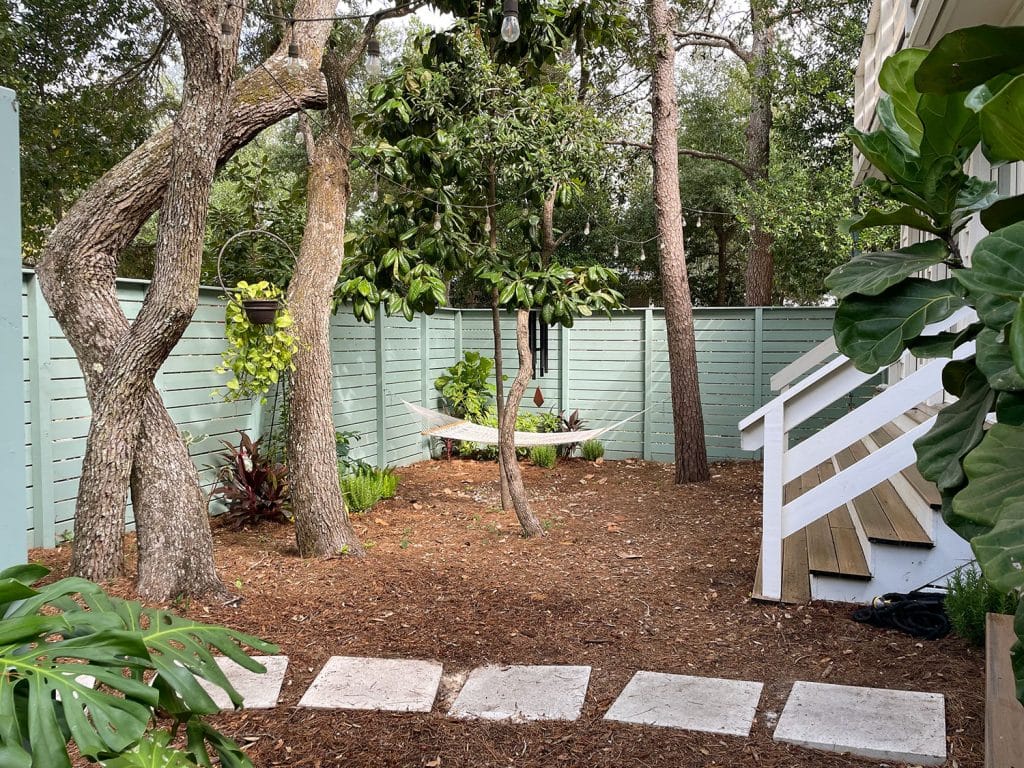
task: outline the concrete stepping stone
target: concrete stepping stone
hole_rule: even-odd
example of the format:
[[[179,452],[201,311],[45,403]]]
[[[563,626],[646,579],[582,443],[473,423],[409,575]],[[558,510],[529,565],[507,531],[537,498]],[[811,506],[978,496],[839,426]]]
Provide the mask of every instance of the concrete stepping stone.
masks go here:
[[[946,759],[944,696],[937,694],[804,682],[795,682],[774,733],[774,740],[811,748],[889,761],[925,765],[941,765]]]
[[[578,719],[584,703],[591,670],[590,666],[507,666],[487,665],[473,669],[449,711],[450,716],[462,719],[511,720],[517,721],[550,720],[572,721]]]
[[[288,664],[288,656],[254,656],[253,658],[266,668],[266,673],[259,673],[248,670],[226,657],[216,657],[217,664],[242,698],[244,709],[267,709],[276,707]],[[199,683],[221,709],[226,710],[234,709],[229,696],[223,689],[204,679],[198,678]]]
[[[299,702],[299,706],[323,709],[344,709],[412,712],[431,712],[440,682],[443,668],[440,663],[429,661],[335,656],[330,658]]]
[[[747,736],[752,726],[762,689],[762,683],[640,671],[633,677],[605,715],[605,720],[675,728],[728,735]]]

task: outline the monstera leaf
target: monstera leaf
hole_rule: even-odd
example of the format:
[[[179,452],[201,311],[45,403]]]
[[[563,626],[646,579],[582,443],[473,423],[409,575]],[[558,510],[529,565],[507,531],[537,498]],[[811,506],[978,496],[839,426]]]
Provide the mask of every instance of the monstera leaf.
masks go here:
[[[920,92],[946,94],[965,91],[980,85],[1003,73],[1024,70],[1024,28],[983,25],[954,31],[942,37],[920,64],[915,73],[915,85]]]
[[[984,434],[985,421],[995,402],[995,394],[982,372],[972,367],[960,385],[959,400],[939,411],[934,425],[927,434],[915,441],[914,446],[917,453],[917,465],[922,475],[936,485],[940,491],[954,491],[963,486],[966,477],[961,463],[964,457],[980,443]]]
[[[835,314],[834,329],[837,344],[841,352],[851,358],[858,370],[871,373],[897,360],[905,348],[908,341],[919,336],[927,325],[942,320],[964,305],[954,280],[932,281],[909,277],[876,296],[853,294],[843,300]]]
[[[825,284],[837,298],[842,299],[854,293],[872,296],[878,295],[913,274],[943,261],[949,255],[944,241],[936,239],[892,251],[863,253],[856,256],[849,262],[838,267],[826,278]]]
[[[103,761],[104,768],[196,768],[196,764],[190,760],[180,751],[170,746],[171,734],[165,731],[159,731],[149,734],[130,750],[113,759]]]

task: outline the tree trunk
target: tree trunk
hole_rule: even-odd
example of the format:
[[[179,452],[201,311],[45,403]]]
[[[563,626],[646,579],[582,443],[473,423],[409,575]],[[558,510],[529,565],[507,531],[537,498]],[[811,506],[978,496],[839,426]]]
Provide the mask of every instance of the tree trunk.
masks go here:
[[[299,345],[294,358],[295,370],[291,376],[288,442],[290,486],[298,551],[302,557],[344,554],[365,554],[348,518],[339,484],[333,405],[333,373],[330,346],[330,319],[333,293],[344,258],[345,221],[350,189],[348,165],[353,133],[345,81],[346,69],[337,54],[325,53],[322,66],[328,85],[328,103],[325,128],[315,143],[310,159],[307,192],[307,221],[287,299]]]
[[[526,537],[544,536],[544,530],[529,504],[517,459],[514,438],[515,427],[519,406],[533,372],[533,358],[529,343],[529,310],[519,309],[516,316],[516,333],[519,368],[516,376],[511,386],[504,410],[503,418],[499,423],[499,453],[503,460],[504,475],[506,476],[514,510]]]
[[[763,0],[750,0],[750,17],[752,26],[750,111],[746,134],[747,150],[746,154],[747,178],[751,186],[763,191],[769,180],[772,116],[773,86],[771,58],[771,49],[774,39],[774,29],[760,5]],[[774,279],[773,236],[761,228],[759,217],[751,211],[750,245],[745,277],[745,302],[747,306],[766,306],[772,303]]]
[[[674,75],[675,53],[672,24],[666,0],[648,0],[648,19],[653,60],[652,85],[652,148],[657,232],[660,243],[660,265],[666,320],[675,443],[676,483],[708,481],[709,475],[698,381],[692,307],[686,267],[678,177],[678,124]]]
[[[123,517],[135,446],[141,431],[147,393],[157,371],[187,327],[197,302],[206,216],[228,105],[232,69],[236,60],[241,9],[220,7],[193,9],[169,0],[163,0],[160,7],[179,41],[186,68],[182,104],[173,127],[169,180],[158,223],[153,280],[137,318],[116,344],[104,367],[102,380],[95,388],[96,395],[79,485],[76,509],[76,536],[72,560],[73,574],[94,580],[109,580],[120,573]],[[221,30],[221,19],[227,19],[236,33],[226,36]]]
[[[715,226],[715,231],[717,243],[717,264],[716,287],[716,306],[722,307],[727,305],[728,273],[728,245],[732,235],[728,228]]]
[[[500,293],[496,287],[491,293],[492,325],[492,332],[494,352],[495,390],[495,404],[499,430],[503,420],[505,407],[501,317],[498,299]],[[488,224],[488,242],[492,259],[497,250],[496,202],[496,173],[493,164],[489,169],[486,201],[487,207],[486,212]],[[498,455],[499,480],[501,507],[503,511],[508,511],[513,504],[505,467],[505,460],[500,449]]]
[[[91,405],[97,404],[97,388],[104,378],[104,366],[129,324],[117,300],[115,279],[119,255],[161,203],[170,175],[171,128],[158,132],[89,188],[50,234],[37,268],[40,286],[52,311],[74,350],[82,369]],[[140,549],[137,589],[149,598],[162,599],[179,594],[199,595],[211,589],[221,590],[211,558],[203,554],[212,550],[206,504],[186,447],[152,384],[145,391],[146,418],[132,470],[132,485]],[[319,71],[319,59],[331,22],[298,24],[294,35],[301,54],[311,65],[294,73],[286,68],[286,40],[274,56],[233,85],[233,109],[225,127],[219,155],[221,163],[268,126],[295,112],[299,105],[322,108],[325,94]],[[294,11],[299,16],[328,16],[334,9],[331,0],[299,0]],[[118,517],[116,542],[107,548],[111,574],[120,567],[120,533],[124,523]],[[274,78],[291,93],[282,92]]]

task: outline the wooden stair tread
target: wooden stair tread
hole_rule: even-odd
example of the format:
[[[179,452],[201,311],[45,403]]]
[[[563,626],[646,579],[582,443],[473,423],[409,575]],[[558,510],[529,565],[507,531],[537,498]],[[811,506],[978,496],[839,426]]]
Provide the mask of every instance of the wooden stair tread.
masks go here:
[[[941,497],[935,485],[923,477],[915,465],[911,465],[901,472],[904,477],[927,503],[933,506],[941,504]],[[903,433],[895,424],[887,424],[880,430],[872,434],[872,438],[880,445],[889,442]]]
[[[886,480],[873,488],[870,492],[881,509],[892,532],[893,538],[886,538],[884,534],[874,537],[865,529],[869,539],[908,545],[931,547],[933,543],[930,538],[890,481]],[[864,444],[859,442],[850,448],[851,453],[859,461],[871,453]],[[860,516],[860,509],[855,501],[854,505]]]
[[[781,603],[808,603],[811,598],[810,591],[809,572],[807,566],[807,544],[805,531],[799,531],[783,540],[783,566]],[[752,598],[756,600],[764,600],[762,589],[762,561],[760,553],[757,562]]]

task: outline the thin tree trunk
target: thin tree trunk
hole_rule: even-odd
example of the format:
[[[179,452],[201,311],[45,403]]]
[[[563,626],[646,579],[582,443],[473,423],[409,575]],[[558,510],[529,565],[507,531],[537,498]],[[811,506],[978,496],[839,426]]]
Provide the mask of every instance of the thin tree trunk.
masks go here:
[[[290,486],[298,551],[304,557],[340,554],[364,555],[364,551],[350,523],[339,485],[333,406],[333,375],[330,345],[330,325],[332,298],[344,257],[345,220],[350,190],[348,166],[353,135],[345,77],[348,69],[335,53],[325,53],[322,66],[328,84],[327,124],[311,150],[307,188],[307,221],[287,299],[299,345],[294,358],[295,370],[291,376],[288,441]]]
[[[157,371],[189,324],[197,302],[206,215],[228,107],[232,71],[236,57],[242,10],[236,6],[197,9],[166,0],[159,5],[179,41],[186,66],[182,105],[173,127],[169,181],[160,211],[153,280],[138,316],[116,345],[105,365],[93,409],[76,504],[76,536],[72,560],[73,574],[94,580],[110,580],[121,571],[123,514],[136,442],[140,434],[147,393]],[[221,19],[228,21],[235,33],[226,36],[221,30]]]
[[[498,300],[499,292],[496,287],[491,294],[492,331],[494,351],[495,390],[496,388],[495,403],[499,430],[503,420],[505,408],[503,362],[502,347],[501,314]],[[496,173],[493,165],[489,168],[487,194],[488,245],[492,256],[496,253],[497,245],[496,206]],[[503,512],[512,508],[513,503],[505,469],[505,460],[499,448],[498,455],[499,481],[501,505]]]
[[[717,243],[717,264],[716,287],[716,306],[727,306],[728,245],[731,238],[729,229],[725,227],[715,227],[715,231]]]
[[[647,8],[653,66],[652,79],[652,145],[656,222],[660,245],[660,262],[663,296],[665,308],[675,442],[676,483],[707,481],[710,477],[708,466],[698,380],[692,307],[686,267],[678,173],[678,123],[674,75],[675,53],[671,20],[667,0],[648,0]]]
[[[774,30],[760,5],[762,0],[750,0],[750,17],[752,26],[750,111],[746,133],[747,150],[746,159],[748,184],[762,192],[769,178],[772,118],[773,85],[771,61],[771,48],[774,38]],[[761,228],[759,216],[752,212],[751,219],[750,245],[745,276],[745,302],[747,306],[763,306],[772,304],[774,277],[773,236]]]
[[[544,531],[538,519],[530,507],[517,458],[514,440],[514,431],[520,403],[528,385],[533,372],[532,350],[529,345],[529,310],[519,309],[516,316],[516,334],[519,369],[510,389],[508,398],[505,404],[504,417],[499,423],[499,454],[504,458],[504,474],[507,479],[514,509],[525,536],[530,537],[544,535]]]

